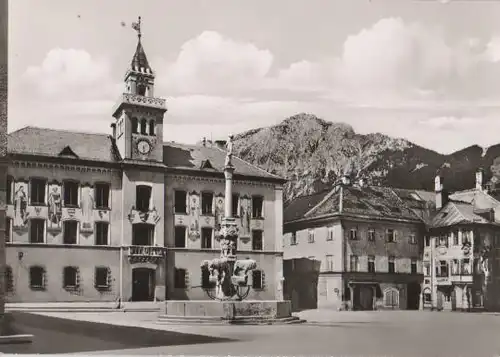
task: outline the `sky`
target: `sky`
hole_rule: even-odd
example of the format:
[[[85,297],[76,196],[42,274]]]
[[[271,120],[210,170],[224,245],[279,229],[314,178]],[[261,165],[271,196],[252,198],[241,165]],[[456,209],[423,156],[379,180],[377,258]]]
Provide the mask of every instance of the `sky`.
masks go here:
[[[164,140],[191,143],[207,138],[225,138],[228,134],[276,124],[288,117],[301,112],[310,113],[328,121],[349,123],[359,133],[379,132],[396,137],[400,137],[442,153],[449,153],[474,144],[486,147],[500,142],[500,0],[306,0],[147,0],[17,0],[9,2],[9,132],[29,125],[77,131],[111,133],[112,109],[124,87],[123,79],[136,47],[137,37],[130,24],[142,16],[142,43],[156,76],[155,95],[166,98],[168,109],[164,121]]]

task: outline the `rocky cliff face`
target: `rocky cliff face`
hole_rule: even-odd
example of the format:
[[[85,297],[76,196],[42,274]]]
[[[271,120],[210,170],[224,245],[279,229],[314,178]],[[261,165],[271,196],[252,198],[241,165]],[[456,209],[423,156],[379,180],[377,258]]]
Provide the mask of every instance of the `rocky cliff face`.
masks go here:
[[[355,176],[365,178],[373,184],[387,185],[394,187],[433,190],[434,178],[438,169],[442,174],[446,188],[452,190],[471,188],[475,186],[475,171],[481,167],[485,169],[485,180],[491,176],[491,167],[495,158],[500,157],[500,145],[484,149],[478,146],[473,146],[449,155],[443,155],[431,150],[421,147],[403,139],[393,138],[379,133],[364,135],[358,134],[348,124],[327,122],[313,115],[303,113],[290,117],[278,125],[248,131],[235,136],[234,148],[237,156],[270,172],[288,179],[289,183],[285,186],[285,198],[290,199],[300,195],[312,193],[330,186],[344,173],[351,173]]]

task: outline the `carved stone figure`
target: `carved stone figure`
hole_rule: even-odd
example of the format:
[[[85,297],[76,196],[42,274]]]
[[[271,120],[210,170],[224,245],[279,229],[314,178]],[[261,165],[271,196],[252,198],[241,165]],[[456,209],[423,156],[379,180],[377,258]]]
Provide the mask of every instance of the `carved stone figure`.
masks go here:
[[[227,151],[225,163],[225,167],[231,167],[232,165],[233,146],[233,140],[234,136],[233,135],[229,135],[229,139],[226,145]]]
[[[233,274],[233,279],[236,284],[241,285],[247,285],[248,279],[248,273],[252,270],[256,268],[257,266],[255,261],[250,259],[244,259],[242,260],[238,260],[235,262]]]

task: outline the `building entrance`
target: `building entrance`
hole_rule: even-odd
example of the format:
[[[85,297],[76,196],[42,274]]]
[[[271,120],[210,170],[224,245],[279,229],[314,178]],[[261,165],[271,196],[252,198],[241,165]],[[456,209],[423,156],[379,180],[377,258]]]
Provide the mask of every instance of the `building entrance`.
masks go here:
[[[154,301],[155,281],[155,272],[153,269],[143,268],[137,268],[132,270],[132,301]]]

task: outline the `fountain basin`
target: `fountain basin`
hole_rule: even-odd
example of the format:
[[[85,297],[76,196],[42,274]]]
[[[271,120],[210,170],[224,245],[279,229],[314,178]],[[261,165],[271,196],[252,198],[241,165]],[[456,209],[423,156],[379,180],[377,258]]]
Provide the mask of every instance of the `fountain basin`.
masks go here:
[[[241,301],[190,300],[169,300],[165,302],[163,314],[159,318],[160,323],[194,324],[201,323],[224,324],[272,324],[305,322],[292,315],[290,301],[257,300]]]

